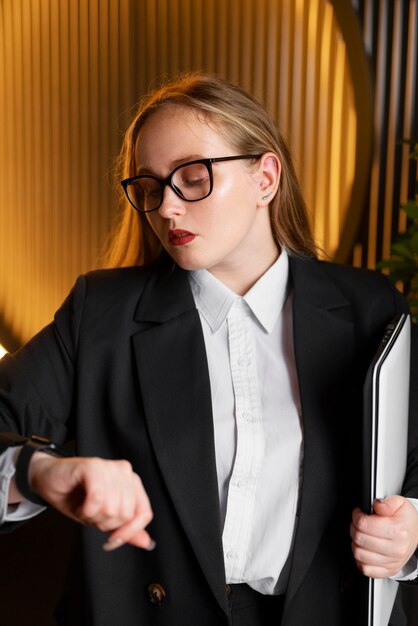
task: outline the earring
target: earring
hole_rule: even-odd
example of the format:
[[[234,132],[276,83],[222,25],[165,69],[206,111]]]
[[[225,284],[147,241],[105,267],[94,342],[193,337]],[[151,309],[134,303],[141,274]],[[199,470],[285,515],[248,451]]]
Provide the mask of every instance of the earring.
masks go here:
[[[270,196],[272,192],[269,192],[269,193],[263,196],[262,197],[263,202],[265,200]]]

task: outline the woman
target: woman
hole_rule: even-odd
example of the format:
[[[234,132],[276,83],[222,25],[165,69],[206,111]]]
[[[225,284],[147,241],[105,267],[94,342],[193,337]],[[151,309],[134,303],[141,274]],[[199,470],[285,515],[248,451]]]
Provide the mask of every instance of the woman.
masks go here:
[[[363,379],[383,330],[396,313],[408,310],[401,295],[381,275],[317,261],[306,210],[286,147],[264,109],[244,91],[213,76],[190,73],[145,97],[126,135],[121,160],[127,204],[109,256],[109,265],[121,267],[81,276],[52,323],[15,355],[4,359],[0,366],[0,422],[4,431],[41,436],[59,443],[75,437],[77,457],[60,458],[58,449],[42,449],[42,442],[26,442],[24,447],[7,447],[4,457],[17,463],[16,481],[8,469],[9,502],[18,507],[5,520],[13,521],[28,501],[50,504],[81,524],[82,610],[76,619],[63,609],[58,623],[106,625],[122,624],[263,626],[281,623],[286,626],[332,626],[361,624],[365,576],[411,578],[416,575],[418,472],[415,426],[411,421],[411,450],[403,494],[376,503],[374,515],[367,516],[359,510]],[[400,613],[392,617],[394,626],[404,623]]]

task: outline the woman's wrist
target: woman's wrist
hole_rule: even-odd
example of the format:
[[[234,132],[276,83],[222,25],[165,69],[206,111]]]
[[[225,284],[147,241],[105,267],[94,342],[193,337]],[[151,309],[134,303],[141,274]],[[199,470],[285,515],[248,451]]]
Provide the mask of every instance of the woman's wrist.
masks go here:
[[[46,440],[40,440],[37,438],[31,438],[25,443],[20,452],[16,464],[16,472],[15,476],[17,489],[24,498],[36,504],[48,507],[48,503],[39,496],[37,492],[37,476],[39,473],[39,468],[54,462],[54,458],[69,456],[67,451],[59,449],[56,445]]]
[[[58,458],[52,456],[41,450],[34,453],[31,457],[28,467],[27,481],[30,489],[35,495],[36,497],[40,497],[38,489],[42,482],[42,477],[47,469],[49,467],[57,462]]]

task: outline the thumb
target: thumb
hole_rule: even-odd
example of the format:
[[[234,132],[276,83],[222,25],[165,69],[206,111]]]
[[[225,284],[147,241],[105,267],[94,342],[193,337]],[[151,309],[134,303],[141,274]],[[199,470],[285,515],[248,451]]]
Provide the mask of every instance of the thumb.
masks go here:
[[[398,511],[404,504],[405,500],[402,496],[397,495],[393,495],[384,498],[380,498],[375,500],[373,506],[374,513],[381,516],[389,517],[395,515]]]

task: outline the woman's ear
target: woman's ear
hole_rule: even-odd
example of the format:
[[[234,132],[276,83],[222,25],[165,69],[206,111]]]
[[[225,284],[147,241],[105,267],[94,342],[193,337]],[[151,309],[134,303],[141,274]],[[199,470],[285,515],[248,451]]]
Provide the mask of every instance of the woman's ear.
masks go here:
[[[258,206],[268,206],[274,197],[277,191],[279,185],[281,172],[281,164],[277,155],[272,152],[269,152],[262,155],[257,173],[257,177],[259,184],[259,191]]]

